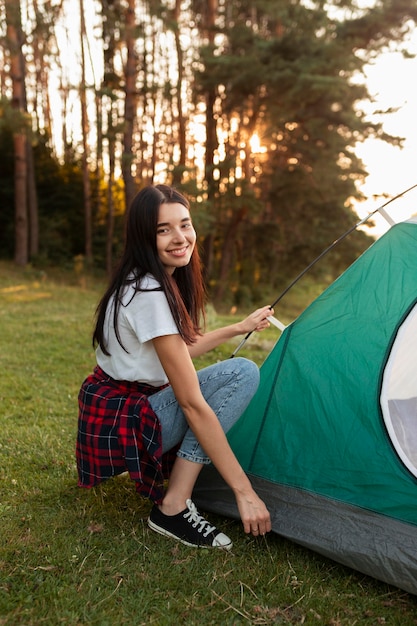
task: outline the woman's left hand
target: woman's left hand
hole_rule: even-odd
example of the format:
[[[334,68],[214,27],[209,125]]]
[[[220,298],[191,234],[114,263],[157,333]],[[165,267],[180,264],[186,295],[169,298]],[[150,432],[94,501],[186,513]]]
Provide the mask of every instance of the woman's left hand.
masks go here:
[[[275,311],[268,306],[266,306],[256,310],[242,321],[240,325],[242,329],[242,334],[255,331],[261,331],[270,326],[270,324],[267,318],[268,316],[272,316]]]

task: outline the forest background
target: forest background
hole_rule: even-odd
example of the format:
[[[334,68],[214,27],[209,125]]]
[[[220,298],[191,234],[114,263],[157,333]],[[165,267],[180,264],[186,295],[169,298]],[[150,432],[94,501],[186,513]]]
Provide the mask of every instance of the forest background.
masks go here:
[[[233,0],[0,0],[0,256],[22,266],[58,266],[110,272],[121,249],[124,211],[140,187],[163,181],[184,191],[191,200],[211,298],[217,305],[253,304],[275,293],[358,219],[354,207],[364,198],[361,190],[368,172],[354,149],[371,137],[399,146],[402,138],[390,135],[369,114],[370,97],[364,76],[364,67],[386,50],[400,50],[407,57],[407,39],[417,20],[416,0]],[[356,232],[315,269],[331,281],[373,241],[363,232]]]

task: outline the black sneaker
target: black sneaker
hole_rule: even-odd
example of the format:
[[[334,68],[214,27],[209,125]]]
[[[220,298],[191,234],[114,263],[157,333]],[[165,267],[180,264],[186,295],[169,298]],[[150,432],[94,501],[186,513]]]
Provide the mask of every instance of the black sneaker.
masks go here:
[[[186,500],[187,509],[173,516],[169,516],[162,513],[155,504],[148,519],[148,524],[151,529],[159,533],[176,539],[188,546],[197,547],[209,547],[222,548],[228,550],[232,548],[232,540],[212,525],[199,514],[195,505],[190,499]]]

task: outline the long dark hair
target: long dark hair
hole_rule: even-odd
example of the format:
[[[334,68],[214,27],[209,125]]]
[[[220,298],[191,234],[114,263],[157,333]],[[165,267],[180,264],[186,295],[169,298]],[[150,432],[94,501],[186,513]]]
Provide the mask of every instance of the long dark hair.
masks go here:
[[[179,333],[187,344],[192,344],[201,330],[201,324],[204,320],[205,291],[203,282],[200,258],[196,244],[189,263],[183,267],[176,268],[172,276],[167,273],[158,256],[156,238],[159,209],[162,204],[180,203],[189,210],[189,202],[179,191],[166,185],[158,185],[145,187],[134,198],[126,216],[125,229],[125,242],[122,256],[107,289],[99,303],[96,312],[96,323],[93,335],[93,346],[99,345],[105,354],[109,355],[104,335],[104,322],[109,301],[114,295],[113,319],[116,336],[121,346],[127,351],[122,344],[118,330],[117,319],[123,293],[126,285],[134,283],[135,290],[139,291],[141,281],[146,274],[151,274],[161,286],[166,296]]]

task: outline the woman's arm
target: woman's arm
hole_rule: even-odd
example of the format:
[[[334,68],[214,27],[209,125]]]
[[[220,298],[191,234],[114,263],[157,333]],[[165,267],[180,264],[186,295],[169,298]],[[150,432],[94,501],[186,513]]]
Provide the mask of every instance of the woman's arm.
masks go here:
[[[249,533],[254,531],[263,534],[271,530],[271,525],[269,513],[265,505],[252,488],[251,483],[238,462],[229,444],[217,417],[202,395],[197,375],[186,345],[178,334],[154,338],[153,343],[159,358],[171,384],[177,400],[183,411],[190,427],[201,445],[223,478],[233,491],[235,495],[245,532]]]
[[[246,334],[253,331],[261,331],[268,327],[269,323],[267,317],[274,314],[273,310],[268,305],[257,310],[240,322],[223,327],[209,332],[197,337],[196,342],[187,348],[192,358],[198,357],[213,349],[224,342],[237,336]]]

